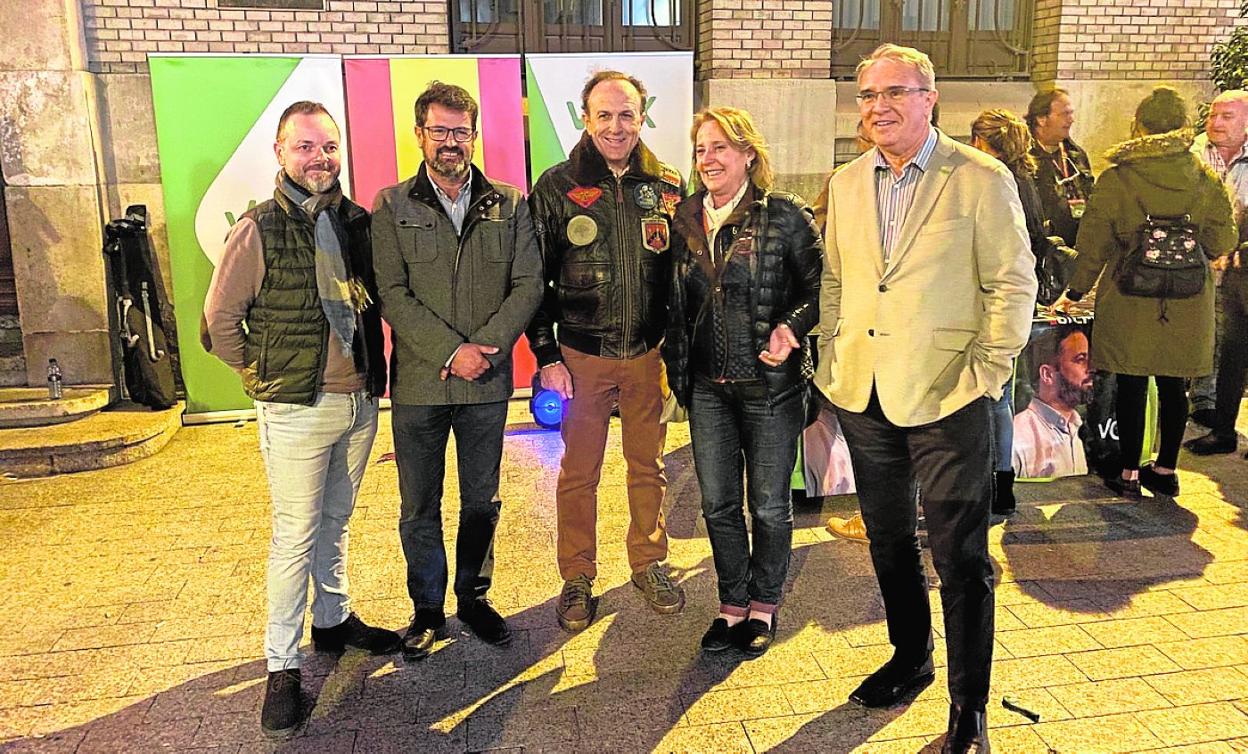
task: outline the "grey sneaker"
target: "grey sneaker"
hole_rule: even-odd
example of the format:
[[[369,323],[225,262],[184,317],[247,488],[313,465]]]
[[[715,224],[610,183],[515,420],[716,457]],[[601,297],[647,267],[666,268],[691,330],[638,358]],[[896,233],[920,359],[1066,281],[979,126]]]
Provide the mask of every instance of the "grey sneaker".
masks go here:
[[[595,617],[597,602],[593,597],[593,581],[587,576],[581,575],[565,582],[556,607],[556,612],[559,623],[566,631],[578,632],[588,627]]]
[[[634,573],[631,578],[633,585],[640,589],[653,610],[661,614],[678,614],[683,608],[685,600],[683,590],[673,582],[665,565],[656,562],[651,564],[643,571]]]

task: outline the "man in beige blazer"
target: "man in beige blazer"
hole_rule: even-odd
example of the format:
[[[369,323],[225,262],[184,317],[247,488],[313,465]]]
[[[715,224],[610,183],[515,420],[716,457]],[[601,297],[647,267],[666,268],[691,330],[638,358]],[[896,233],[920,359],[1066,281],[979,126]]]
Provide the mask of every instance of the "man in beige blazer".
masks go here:
[[[1037,286],[1023,214],[1013,178],[1002,163],[947,137],[929,123],[938,97],[930,58],[911,48],[883,44],[858,66],[858,101],[864,126],[875,147],[835,174],[829,183],[817,385],[835,406],[848,441],[872,558],[884,601],[893,658],[852,692],[851,700],[869,707],[890,706],[931,682],[934,676],[929,602],[917,535],[912,482],[920,488],[934,561],[939,574],[947,640],[951,712],[943,752],[988,752],[985,711],[989,687],[994,625],[993,573],[987,550],[993,447],[988,400],[998,398],[1011,372],[1011,361],[1027,342]]]

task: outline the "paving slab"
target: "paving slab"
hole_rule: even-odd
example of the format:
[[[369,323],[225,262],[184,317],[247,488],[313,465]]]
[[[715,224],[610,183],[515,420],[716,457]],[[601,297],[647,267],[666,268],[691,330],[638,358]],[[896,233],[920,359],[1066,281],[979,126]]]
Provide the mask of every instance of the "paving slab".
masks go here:
[[[265,674],[262,650],[270,506],[254,423],[186,426],[156,455],[119,467],[0,483],[0,573],[16,616],[0,639],[0,750],[17,752],[184,751],[379,752],[912,752],[939,748],[949,702],[939,595],[932,586],[938,679],[906,706],[869,712],[847,702],[848,693],[891,654],[867,547],[828,537],[825,518],[854,512],[853,495],[798,503],[792,557],[778,643],[760,660],[701,656],[696,644],[717,608],[716,585],[686,425],[671,426],[667,444],[669,563],[688,594],[684,614],[660,617],[649,610],[631,585],[623,542],[629,519],[618,423],[612,425],[599,497],[599,620],[575,637],[558,628],[552,611],[561,581],[554,564],[554,491],[562,445],[558,433],[513,424],[506,438],[493,601],[514,627],[515,641],[507,650],[483,645],[452,618],[430,658],[409,665],[394,657],[307,655],[303,671],[311,718],[295,739],[276,745],[260,735],[258,720]],[[990,550],[998,571],[996,659],[989,719],[995,751],[1009,752],[1248,751],[1248,462],[1237,456],[1194,458],[1180,460],[1184,494],[1177,499],[1116,500],[1091,477],[1019,486],[1020,512],[990,529]],[[410,617],[397,524],[399,502],[389,413],[385,411],[352,523],[349,573],[355,608],[364,619],[401,630]],[[442,515],[449,549],[458,526],[458,478],[450,462]],[[998,706],[1004,696],[1042,716],[1038,724]]]

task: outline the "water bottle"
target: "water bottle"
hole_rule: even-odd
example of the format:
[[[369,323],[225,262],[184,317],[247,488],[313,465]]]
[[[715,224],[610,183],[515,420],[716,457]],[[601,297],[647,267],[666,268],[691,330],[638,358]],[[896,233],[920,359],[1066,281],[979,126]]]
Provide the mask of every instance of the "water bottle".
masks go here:
[[[49,360],[48,369],[48,396],[50,400],[60,400],[63,396],[63,376],[62,371],[56,359],[53,358]]]

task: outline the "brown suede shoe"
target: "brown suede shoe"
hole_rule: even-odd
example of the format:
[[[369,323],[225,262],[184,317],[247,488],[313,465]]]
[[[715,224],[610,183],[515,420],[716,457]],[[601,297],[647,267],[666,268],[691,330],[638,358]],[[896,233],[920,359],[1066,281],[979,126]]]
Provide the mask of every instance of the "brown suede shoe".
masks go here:
[[[593,582],[588,576],[580,575],[565,582],[556,606],[556,613],[560,626],[569,632],[578,632],[588,627],[594,619],[597,603],[593,596]]]
[[[857,513],[848,519],[830,517],[825,527],[833,536],[851,541],[863,543],[870,543],[861,513]]]
[[[641,590],[650,607],[656,612],[662,614],[678,614],[684,607],[685,598],[682,588],[673,582],[665,565],[655,562],[642,571],[632,574],[631,580],[634,586]]]

